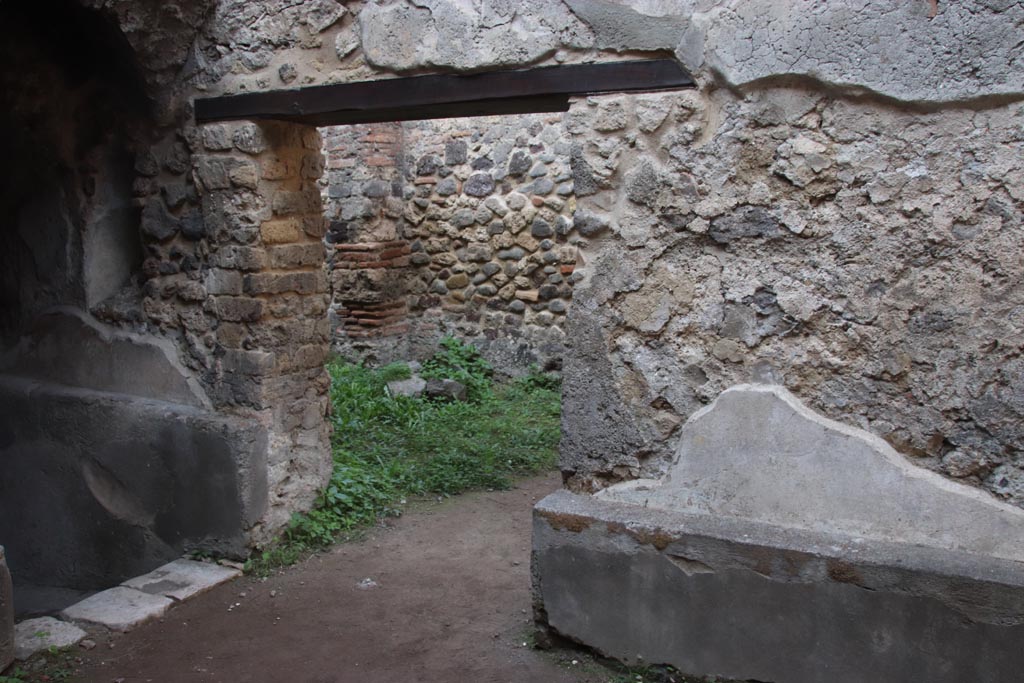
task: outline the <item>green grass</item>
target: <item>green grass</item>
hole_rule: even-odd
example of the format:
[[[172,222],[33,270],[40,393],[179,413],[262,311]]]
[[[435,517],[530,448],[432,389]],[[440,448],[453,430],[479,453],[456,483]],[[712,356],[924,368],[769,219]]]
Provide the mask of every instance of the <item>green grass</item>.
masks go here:
[[[559,436],[560,399],[557,380],[536,373],[516,382],[498,386],[491,381],[491,368],[471,347],[449,337],[435,357],[424,364],[422,375],[452,378],[468,385],[468,402],[443,402],[387,394],[386,382],[410,376],[408,367],[397,363],[376,370],[336,361],[330,363],[334,468],[332,478],[309,514],[295,515],[277,543],[251,557],[246,568],[258,575],[291,563],[389,515],[398,514],[397,502],[408,496],[427,494],[449,496],[473,489],[509,489],[514,478],[553,468]]]

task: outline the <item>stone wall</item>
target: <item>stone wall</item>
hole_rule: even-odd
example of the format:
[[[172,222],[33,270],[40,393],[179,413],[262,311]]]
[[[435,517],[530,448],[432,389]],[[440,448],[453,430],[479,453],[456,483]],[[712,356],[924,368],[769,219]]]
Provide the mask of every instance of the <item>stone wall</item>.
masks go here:
[[[70,51],[69,65],[85,67],[83,56],[110,52],[111,77],[143,92],[144,125],[132,130],[100,107],[87,132],[131,133],[121,148],[134,163],[106,163],[109,173],[87,173],[88,153],[70,158],[62,186],[72,220],[68,270],[75,286],[48,299],[60,287],[36,286],[26,258],[4,273],[6,289],[32,282],[42,306],[66,302],[110,323],[172,343],[179,363],[209,397],[212,410],[268,429],[268,512],[247,532],[250,541],[267,540],[293,511],[309,506],[329,473],[326,381],[321,364],[328,347],[327,281],[320,267],[327,228],[318,185],[322,162],[317,131],[289,123],[194,126],[190,101],[196,97],[431,72],[455,72],[674,54],[695,75],[699,89],[683,94],[580,100],[567,120],[576,206],[573,303],[567,308],[562,465],[573,488],[588,489],[663,469],[679,423],[730,383],[774,376],[813,408],[885,436],[904,456],[1021,504],[1021,103],[1024,83],[1017,33],[1024,11],[1018,2],[938,3],[936,14],[927,0],[863,0],[804,7],[772,0],[566,0],[531,4],[408,0],[185,0],[161,5],[136,0],[84,0],[121,37],[95,49]],[[138,280],[113,295],[110,281],[91,288],[77,276],[86,261],[80,238],[95,182],[129,202],[100,202],[133,210],[107,224],[116,238],[134,224],[142,244]],[[496,256],[463,274],[414,263],[413,234],[374,240],[373,261],[424,275],[407,281],[473,302],[485,264],[507,264],[495,257],[534,226],[473,241]],[[476,209],[519,188],[461,196],[415,227],[449,223],[460,209],[472,209],[474,235],[496,220],[477,222]],[[38,109],[48,115],[115,101],[70,77],[69,94]],[[5,61],[2,96],[54,80]],[[12,216],[29,195],[17,178],[6,178],[2,195]],[[541,322],[551,310],[479,312]],[[25,232],[53,225],[47,214],[26,215]],[[363,262],[356,248],[335,249],[343,261]],[[65,136],[54,141],[71,150],[88,150]],[[565,284],[530,281],[516,291]],[[466,274],[469,284],[448,286],[448,279]]]
[[[346,357],[376,362],[427,357],[436,350],[439,337],[450,333],[475,343],[500,371],[517,375],[532,367],[560,368],[563,351],[563,324],[572,293],[579,235],[573,224],[575,202],[569,159],[570,145],[559,113],[516,116],[465,118],[330,128],[325,130],[325,206],[331,227],[326,241],[334,248],[331,282],[335,318],[333,346]]]
[[[753,379],[774,379],[807,399],[818,411],[877,433],[918,464],[979,485],[1020,505],[1024,502],[1020,427],[1024,404],[1018,369],[1021,245],[1022,108],[1019,104],[927,111],[871,100],[838,98],[804,86],[750,89],[742,98],[723,89],[679,95],[598,98],[576,102],[568,120],[581,152],[573,158],[581,209],[594,212],[609,228],[583,252],[588,264],[570,321],[563,466],[573,473],[570,485],[586,489],[661,469],[673,450],[676,426],[729,385]]]

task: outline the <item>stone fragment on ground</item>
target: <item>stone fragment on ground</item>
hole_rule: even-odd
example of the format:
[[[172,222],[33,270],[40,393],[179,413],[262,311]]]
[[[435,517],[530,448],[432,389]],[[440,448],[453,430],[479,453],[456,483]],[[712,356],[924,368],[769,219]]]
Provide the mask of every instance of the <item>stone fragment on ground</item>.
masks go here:
[[[467,400],[467,389],[465,385],[454,380],[448,379],[432,379],[428,379],[423,393],[429,398],[463,401]]]
[[[163,596],[177,600],[184,600],[204,592],[220,584],[240,576],[243,573],[236,569],[209,563],[183,559],[179,559],[162,566],[147,574],[126,581],[121,585],[152,595]]]
[[[152,595],[126,586],[118,586],[96,594],[65,609],[60,616],[71,621],[97,625],[118,631],[126,631],[149,620],[161,617],[173,603],[173,599],[160,595]]]
[[[401,380],[395,380],[387,383],[388,392],[393,396],[398,396],[417,397],[423,394],[427,385],[427,381],[417,376],[414,376],[407,379]]]
[[[0,671],[2,671],[13,661],[15,653],[13,592],[11,576],[6,564],[4,547],[0,545]]]
[[[16,625],[14,631],[14,654],[17,660],[25,660],[37,653],[52,647],[61,648],[72,646],[80,642],[87,635],[85,631],[73,624],[51,617],[41,617],[22,621]]]

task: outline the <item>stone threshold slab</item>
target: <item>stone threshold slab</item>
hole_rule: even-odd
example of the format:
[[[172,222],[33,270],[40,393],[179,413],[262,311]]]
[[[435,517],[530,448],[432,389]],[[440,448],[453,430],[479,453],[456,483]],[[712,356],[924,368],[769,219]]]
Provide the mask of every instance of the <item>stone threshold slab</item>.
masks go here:
[[[241,571],[220,565],[183,559],[179,559],[166,564],[147,574],[136,577],[123,582],[122,586],[135,589],[147,594],[167,597],[176,601],[182,601],[205,592],[225,582],[243,575]]]
[[[196,596],[220,584],[242,575],[241,571],[223,566],[181,559],[173,561],[147,574],[125,581],[122,585],[100,592],[61,611],[61,617],[68,621],[100,626],[117,631],[127,631],[145,622],[162,617],[172,605]]]
[[[624,662],[670,664],[691,675],[792,683],[926,680],[932,683],[1015,680],[1024,660],[1024,563],[952,550],[781,527],[752,521],[648,508],[559,491],[540,501],[534,508],[533,553],[536,598],[551,630]]]

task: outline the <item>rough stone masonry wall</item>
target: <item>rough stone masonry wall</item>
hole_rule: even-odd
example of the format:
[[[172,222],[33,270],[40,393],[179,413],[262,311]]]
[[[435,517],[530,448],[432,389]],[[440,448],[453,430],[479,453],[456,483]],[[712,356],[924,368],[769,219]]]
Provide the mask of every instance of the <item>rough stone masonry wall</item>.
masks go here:
[[[879,434],[920,465],[973,482],[1018,504],[1024,503],[1022,344],[1022,231],[1024,108],[1018,103],[982,109],[955,106],[930,112],[867,98],[842,98],[798,86],[749,89],[742,97],[724,90],[676,95],[596,98],[575,103],[568,122],[580,145],[573,164],[581,206],[609,228],[583,252],[589,264],[578,290],[570,328],[572,371],[567,374],[563,467],[575,473],[570,485],[587,488],[661,469],[673,452],[676,425],[731,384],[769,377],[807,398],[817,410]]]
[[[569,144],[560,115],[485,117],[329,128],[325,134],[327,155],[326,210],[332,223],[327,242],[333,242],[332,293],[338,323],[334,327],[333,346],[344,355],[362,360],[422,359],[436,351],[438,338],[449,333],[475,343],[500,371],[519,375],[531,366],[560,367],[563,351],[563,324],[574,281],[578,236],[571,221],[575,206],[569,159]]]
[[[864,423],[925,465],[961,473],[1020,504],[1019,431],[1021,409],[1019,292],[1020,138],[1024,75],[1018,37],[1024,10],[1019,2],[940,3],[933,18],[929,0],[863,0],[814,6],[765,0],[622,1],[593,0],[529,3],[384,0],[362,2],[213,0],[152,5],[131,0],[87,0],[116,19],[139,57],[163,132],[137,164],[140,203],[155,202],[144,237],[147,262],[143,295],[145,325],[178,343],[181,358],[219,400],[216,406],[266,422],[281,436],[264,535],[312,500],[330,465],[322,417],[310,412],[297,427],[275,405],[325,405],[326,388],[311,356],[305,367],[313,382],[306,396],[281,366],[303,345],[326,349],[326,328],[317,327],[320,291],[253,294],[244,290],[246,274],[287,275],[269,262],[271,249],[304,245],[324,231],[312,223],[319,197],[273,217],[276,195],[308,190],[299,160],[317,149],[284,141],[308,134],[302,126],[279,124],[282,154],[294,161],[280,181],[235,176],[200,194],[196,179],[207,156],[249,159],[246,126],[230,127],[232,149],[210,150],[189,116],[191,97],[440,71],[463,71],[673,53],[699,80],[700,94],[681,98],[658,126],[629,98],[619,108],[582,102],[575,113],[577,217],[587,223],[584,281],[577,283],[568,317],[563,466],[583,488],[658,468],[672,448],[673,426],[726,385],[768,364],[803,400],[841,420]],[[237,325],[214,306],[217,295],[259,300],[259,317]],[[262,240],[262,224],[290,216],[309,226],[274,244]],[[229,348],[275,357],[237,371],[223,365]],[[242,296],[208,289],[223,269],[243,277]],[[248,406],[243,389],[250,382],[279,387]],[[252,157],[266,174],[277,142]]]

